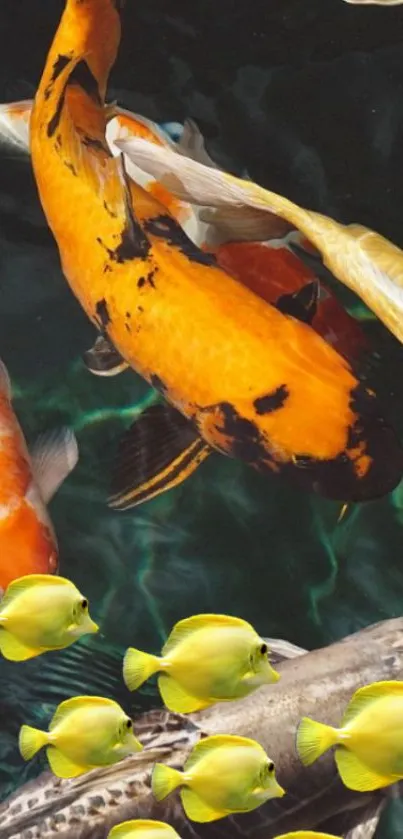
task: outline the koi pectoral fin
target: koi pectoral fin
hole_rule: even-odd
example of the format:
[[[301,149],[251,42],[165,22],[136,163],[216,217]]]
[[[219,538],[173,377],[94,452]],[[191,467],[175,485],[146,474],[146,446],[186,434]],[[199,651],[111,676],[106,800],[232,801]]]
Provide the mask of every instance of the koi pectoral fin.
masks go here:
[[[108,339],[100,335],[97,338],[92,348],[85,352],[83,356],[84,363],[88,370],[95,375],[102,376],[114,376],[126,370],[129,366],[124,360],[120,354]]]
[[[115,470],[112,479],[111,494],[108,502],[110,507],[120,510],[125,510],[149,500],[167,490],[177,486],[193,473],[212,451],[185,417],[169,404],[161,403],[147,408],[128,430],[120,442]]]

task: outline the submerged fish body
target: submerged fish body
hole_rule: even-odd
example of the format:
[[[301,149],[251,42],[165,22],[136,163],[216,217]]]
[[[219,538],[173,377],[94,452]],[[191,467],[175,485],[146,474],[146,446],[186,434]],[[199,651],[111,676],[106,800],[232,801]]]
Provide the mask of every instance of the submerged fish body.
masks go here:
[[[219,265],[237,279],[269,303],[277,305],[284,295],[298,297],[298,293],[311,284],[318,286],[318,297],[311,317],[308,321],[314,330],[350,362],[358,360],[369,347],[366,337],[357,320],[347,313],[331,290],[322,282],[318,280],[314,272],[293,253],[288,241],[288,235],[281,240],[262,242],[228,242],[217,247],[216,254]]]
[[[119,16],[111,0],[96,0],[79,6],[69,0],[48,57],[31,116],[31,155],[41,202],[59,248],[63,271],[83,308],[128,365],[156,387],[173,407],[192,423],[197,458],[201,443],[267,472],[293,477],[300,484],[335,499],[360,500],[380,496],[394,487],[403,473],[403,454],[393,433],[380,416],[375,396],[359,382],[347,363],[306,324],[287,316],[265,302],[217,267],[215,258],[195,247],[163,205],[126,176],[121,159],[112,157],[105,143],[105,114],[103,104],[108,73],[116,53],[120,33]]]
[[[69,430],[40,439],[30,458],[23,434],[12,406],[10,381],[4,364],[0,361],[0,592],[5,590],[12,581],[27,574],[56,572],[58,563],[58,553],[56,537],[47,511],[46,504],[77,462],[77,445],[73,434]]]
[[[141,753],[127,758],[114,766],[95,770],[77,779],[61,780],[47,773],[24,786],[0,807],[1,839],[29,839],[47,839],[106,839],[109,830],[120,822],[135,818],[167,820],[183,839],[217,837],[217,829],[224,837],[246,836],[250,839],[272,839],[282,833],[310,828],[342,836],[359,823],[366,822],[365,839],[371,839],[381,810],[387,799],[383,790],[365,795],[347,789],[338,778],[336,765],[330,754],[308,768],[302,766],[296,750],[296,729],[302,716],[316,716],[332,725],[337,725],[351,696],[359,687],[375,680],[401,679],[403,675],[403,618],[378,624],[325,648],[277,663],[282,678],[277,684],[261,688],[252,695],[232,703],[219,704],[186,718],[158,710],[135,720],[135,732],[145,747]],[[158,761],[180,769],[202,735],[233,734],[257,740],[275,763],[278,782],[288,791],[284,798],[270,801],[252,813],[229,817],[209,827],[189,823],[176,795],[158,804],[151,793],[151,776],[153,765]],[[268,642],[271,649],[276,650],[276,643],[272,638]]]
[[[299,206],[283,196],[262,188],[257,184],[208,167],[197,161],[179,155],[172,149],[159,147],[141,138],[119,142],[119,147],[137,164],[159,180],[164,187],[182,200],[202,204],[210,208],[204,218],[225,230],[228,238],[242,238],[250,241],[268,239],[275,220],[280,219],[298,230],[320,253],[324,263],[334,276],[355,292],[399,340],[403,342],[403,252],[384,237],[359,224],[344,225],[324,215]]]

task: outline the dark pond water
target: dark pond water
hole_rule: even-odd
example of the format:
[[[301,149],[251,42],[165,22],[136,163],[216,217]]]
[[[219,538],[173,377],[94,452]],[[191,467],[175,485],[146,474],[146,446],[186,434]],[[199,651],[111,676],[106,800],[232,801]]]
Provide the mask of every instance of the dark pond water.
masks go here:
[[[183,486],[127,514],[114,513],[105,506],[112,456],[120,433],[154,393],[132,372],[105,381],[88,375],[80,356],[93,342],[94,332],[61,275],[57,251],[39,206],[29,161],[0,158],[0,355],[9,368],[14,388],[16,411],[29,441],[48,428],[66,424],[75,428],[80,448],[80,463],[50,505],[60,545],[61,573],[73,579],[91,599],[94,617],[102,622],[105,645],[120,654],[135,636],[138,646],[157,650],[175,620],[195,612],[228,612],[249,619],[263,635],[285,637],[309,649],[327,643],[372,622],[403,613],[403,491],[353,510],[337,525],[340,507],[257,475],[239,463],[215,455]],[[207,139],[210,151],[224,166],[343,222],[360,221],[403,246],[403,9],[352,8],[339,0],[197,0],[128,0],[122,47],[111,81],[110,98],[161,123],[194,117]],[[129,707],[130,699],[113,672],[105,671],[95,641],[89,661],[83,663],[78,652],[27,663],[22,675],[20,667],[0,662],[0,799],[41,768],[40,759],[26,767],[16,751],[16,735],[21,722],[42,722],[62,697],[103,687]],[[0,102],[31,97],[63,5],[62,0],[2,0],[0,11]],[[346,289],[337,287],[338,297],[358,315],[380,358],[369,374],[398,430],[403,433],[403,350]],[[401,811],[396,803],[383,822],[383,835],[400,836]],[[148,708],[159,701],[151,688],[139,693],[138,707]]]

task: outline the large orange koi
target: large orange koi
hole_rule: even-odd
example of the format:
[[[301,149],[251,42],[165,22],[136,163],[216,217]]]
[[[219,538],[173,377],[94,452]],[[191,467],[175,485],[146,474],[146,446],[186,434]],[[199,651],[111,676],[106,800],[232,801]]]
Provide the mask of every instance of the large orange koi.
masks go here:
[[[361,500],[384,494],[396,486],[403,473],[403,453],[393,432],[380,417],[376,398],[355,376],[348,363],[306,324],[277,310],[219,268],[214,256],[195,247],[161,201],[128,178],[121,158],[112,157],[105,138],[107,117],[104,106],[108,75],[116,57],[120,36],[119,0],[68,0],[47,60],[33,106],[30,128],[31,155],[41,203],[59,248],[63,271],[76,297],[113,351],[157,389],[167,401],[144,412],[124,444],[112,504],[121,508],[134,505],[182,481],[213,449],[245,461],[259,470],[294,477],[301,485],[340,500]]]

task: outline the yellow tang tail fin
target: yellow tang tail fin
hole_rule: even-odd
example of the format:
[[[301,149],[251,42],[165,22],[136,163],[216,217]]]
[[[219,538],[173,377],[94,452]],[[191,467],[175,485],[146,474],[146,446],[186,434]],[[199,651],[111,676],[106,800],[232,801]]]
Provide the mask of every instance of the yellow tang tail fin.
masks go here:
[[[337,742],[337,731],[330,726],[317,722],[306,717],[301,720],[297,731],[296,748],[302,763],[307,766],[314,762],[332,746]]]
[[[166,765],[156,763],[153,770],[152,777],[152,791],[156,799],[160,801],[165,798],[170,794],[178,787],[184,783],[183,773]]]
[[[129,690],[134,691],[144,683],[150,677],[160,670],[161,664],[160,659],[156,656],[148,654],[134,648],[128,648],[124,657],[123,666],[123,676],[125,683]]]
[[[24,760],[29,760],[44,746],[48,743],[48,733],[34,728],[27,725],[23,725],[20,730],[19,737],[19,750]]]

